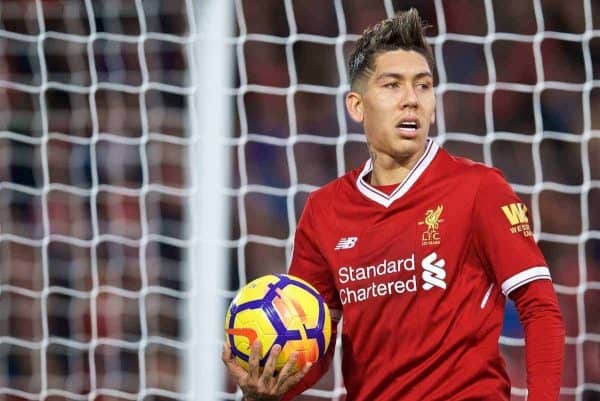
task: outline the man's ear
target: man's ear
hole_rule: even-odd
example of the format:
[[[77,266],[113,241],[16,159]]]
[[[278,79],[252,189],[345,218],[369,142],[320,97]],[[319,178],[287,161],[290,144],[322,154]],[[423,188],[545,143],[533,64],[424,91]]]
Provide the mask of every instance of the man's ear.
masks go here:
[[[345,100],[347,110],[350,116],[354,121],[358,123],[362,123],[364,118],[362,95],[357,92],[351,91],[346,95]]]

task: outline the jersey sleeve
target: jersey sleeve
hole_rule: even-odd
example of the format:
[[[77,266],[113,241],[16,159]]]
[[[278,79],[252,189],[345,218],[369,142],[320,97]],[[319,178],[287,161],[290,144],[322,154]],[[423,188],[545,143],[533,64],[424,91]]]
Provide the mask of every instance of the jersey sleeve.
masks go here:
[[[303,279],[313,285],[323,297],[329,307],[331,315],[331,321],[332,335],[330,343],[325,355],[315,363],[299,383],[290,389],[280,401],[288,401],[292,399],[314,385],[328,370],[333,358],[337,336],[337,326],[340,319],[342,308],[337,290],[334,284],[334,280],[325,258],[320,251],[318,244],[319,238],[318,231],[319,223],[312,212],[313,202],[310,196],[296,230],[292,258],[289,273]]]
[[[342,308],[333,276],[326,260],[320,250],[319,243],[319,226],[323,226],[325,222],[318,222],[315,216],[313,209],[315,201],[310,195],[297,227],[295,235],[291,262],[289,270],[289,274],[296,276],[303,279],[313,285],[320,293],[331,310],[334,323],[339,319],[338,315]]]
[[[510,293],[515,303],[525,332],[525,351],[527,371],[527,384],[528,394],[527,399],[531,401],[554,401],[558,399],[560,391],[561,377],[564,365],[565,329],[556,295],[551,283],[545,280],[539,280]]]
[[[490,169],[481,180],[475,200],[473,222],[473,229],[477,251],[484,263],[492,271],[505,296],[526,283],[539,279],[551,279],[550,273],[543,255],[535,242],[527,208],[514,192],[502,175],[497,169]]]

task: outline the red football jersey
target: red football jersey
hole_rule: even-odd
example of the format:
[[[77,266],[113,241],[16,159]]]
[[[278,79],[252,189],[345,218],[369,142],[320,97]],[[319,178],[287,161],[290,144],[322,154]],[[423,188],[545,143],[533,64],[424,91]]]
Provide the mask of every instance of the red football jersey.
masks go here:
[[[343,311],[342,331],[343,373],[349,401],[446,400],[484,399],[489,400],[509,400],[510,384],[498,346],[506,295],[523,284],[538,279],[551,279],[545,261],[533,238],[526,207],[512,190],[498,170],[461,158],[453,157],[429,139],[425,153],[401,184],[389,195],[376,189],[365,180],[372,168],[371,161],[311,194],[297,228],[290,272],[310,282],[321,292],[331,309]]]

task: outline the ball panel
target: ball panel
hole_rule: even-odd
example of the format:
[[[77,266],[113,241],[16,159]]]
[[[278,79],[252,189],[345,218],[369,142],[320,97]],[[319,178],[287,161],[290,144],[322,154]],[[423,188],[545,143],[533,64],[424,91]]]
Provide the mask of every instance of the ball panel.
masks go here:
[[[257,338],[260,339],[262,346],[261,359],[263,359],[277,339],[279,334],[273,326],[262,308],[242,309],[242,307],[247,305],[241,305],[237,312],[233,314],[233,322],[230,321],[230,326],[227,331],[229,335],[229,341],[233,346],[233,352],[235,356],[247,362],[249,358],[251,345]]]
[[[323,353],[325,353],[329,346],[331,339],[332,330],[331,323],[332,325],[330,311],[327,305],[327,304],[324,303],[324,316],[325,314],[323,325],[322,333],[324,337],[324,344]]]
[[[241,305],[251,301],[262,300],[266,296],[270,289],[270,285],[273,285],[279,281],[279,278],[275,275],[267,275],[256,279],[252,281],[242,288],[232,302],[232,304]]]
[[[295,310],[298,317],[306,327],[316,327],[319,319],[319,299],[305,289],[292,282],[287,285],[281,290],[282,296],[289,300]]]
[[[276,295],[272,302],[274,308],[278,316],[273,316],[273,320],[280,320],[284,330],[286,329],[291,330],[300,330],[305,320],[305,315],[301,304],[296,300],[285,293],[278,287],[276,290]]]
[[[290,357],[293,352],[298,352],[297,368],[302,368],[307,362],[315,363],[319,358],[319,347],[316,339],[301,339],[299,340],[288,340],[285,344],[276,362],[276,369],[278,370],[282,368]]]
[[[278,344],[283,348],[276,362],[276,370],[280,370],[294,351],[299,351],[298,368],[309,362],[313,363],[323,356],[330,342],[331,330],[330,314],[327,306],[314,288],[303,280],[290,275],[267,275],[253,281],[241,289],[232,302],[226,316],[226,341],[230,345],[238,363],[247,371],[251,344],[257,338],[261,340],[262,345],[260,365],[264,366],[273,345]]]
[[[305,311],[304,318],[304,325],[309,332],[309,337],[316,338],[319,346],[319,355],[323,357],[329,345],[331,334],[331,318],[328,306],[314,287],[302,279],[292,276],[288,276],[290,278],[284,290],[284,292],[301,303]]]

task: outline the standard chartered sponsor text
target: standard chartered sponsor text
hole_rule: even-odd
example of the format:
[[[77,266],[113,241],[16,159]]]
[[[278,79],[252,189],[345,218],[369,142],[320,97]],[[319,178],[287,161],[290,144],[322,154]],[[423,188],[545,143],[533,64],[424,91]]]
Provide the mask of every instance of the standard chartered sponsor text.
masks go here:
[[[406,292],[417,292],[417,287],[415,269],[415,255],[411,254],[409,258],[391,260],[385,259],[382,262],[362,267],[343,266],[338,268],[338,278],[340,285],[340,298],[343,304],[362,302],[368,299],[397,294],[402,294]],[[362,284],[348,286],[348,284],[358,283]],[[392,280],[383,281],[386,277]],[[408,275],[403,274],[405,271]]]

